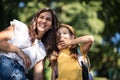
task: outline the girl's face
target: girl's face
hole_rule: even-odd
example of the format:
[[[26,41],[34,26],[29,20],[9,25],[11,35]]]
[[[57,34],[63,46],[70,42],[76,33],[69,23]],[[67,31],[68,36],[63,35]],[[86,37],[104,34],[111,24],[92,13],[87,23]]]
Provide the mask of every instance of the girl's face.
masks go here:
[[[63,27],[62,27],[58,29],[57,34],[58,40],[60,41],[64,39],[72,39],[72,36],[67,28]]]
[[[49,30],[52,26],[52,16],[50,12],[44,12],[42,13],[41,13],[37,19],[37,27],[38,31],[45,31],[45,32]]]

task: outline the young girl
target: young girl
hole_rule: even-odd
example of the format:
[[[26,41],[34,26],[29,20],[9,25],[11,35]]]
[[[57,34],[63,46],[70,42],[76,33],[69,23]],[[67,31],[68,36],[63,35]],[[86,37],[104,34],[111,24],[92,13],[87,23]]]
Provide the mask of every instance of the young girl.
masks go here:
[[[58,76],[57,80],[85,80],[82,77],[82,68],[78,62],[78,55],[79,55],[77,49],[78,51],[78,43],[80,43],[81,44],[80,49],[80,50],[82,53],[83,54],[86,56],[94,40],[93,36],[92,35],[88,35],[77,38],[76,39],[75,33],[72,27],[68,25],[64,24],[61,24],[57,31],[57,35],[58,41],[57,39],[58,44],[57,44],[59,51],[59,55],[57,60],[58,66]],[[82,63],[87,63],[87,61],[86,57],[84,58],[79,58],[82,61],[81,59],[84,59],[84,62]]]

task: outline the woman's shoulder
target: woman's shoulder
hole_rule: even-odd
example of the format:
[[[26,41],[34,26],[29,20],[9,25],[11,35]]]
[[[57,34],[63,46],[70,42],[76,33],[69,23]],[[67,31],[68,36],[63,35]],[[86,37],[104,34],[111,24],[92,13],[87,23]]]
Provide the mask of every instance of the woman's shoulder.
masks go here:
[[[10,25],[13,26],[13,34],[14,34],[11,39],[10,42],[15,44],[21,47],[27,47],[25,46],[31,44],[29,33],[29,30],[26,24],[18,20],[14,19],[12,20],[14,21],[10,21]]]
[[[15,19],[14,19],[11,21],[10,22],[11,25],[20,24],[25,25],[22,21]]]
[[[24,23],[18,20],[14,19],[11,21],[10,20],[10,25],[14,26],[15,28],[19,30],[22,29],[28,29],[27,25]]]
[[[14,28],[14,29],[15,34],[19,34],[17,33],[22,34],[28,34],[28,28],[26,24],[18,20],[14,19],[12,20],[14,21],[10,21],[10,26],[11,24]]]

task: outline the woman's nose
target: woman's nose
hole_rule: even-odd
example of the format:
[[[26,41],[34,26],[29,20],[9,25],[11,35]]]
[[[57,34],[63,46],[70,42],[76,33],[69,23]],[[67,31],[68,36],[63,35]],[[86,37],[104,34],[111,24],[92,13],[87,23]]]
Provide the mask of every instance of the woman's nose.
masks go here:
[[[46,21],[45,17],[43,20],[42,18],[42,22],[46,22]]]

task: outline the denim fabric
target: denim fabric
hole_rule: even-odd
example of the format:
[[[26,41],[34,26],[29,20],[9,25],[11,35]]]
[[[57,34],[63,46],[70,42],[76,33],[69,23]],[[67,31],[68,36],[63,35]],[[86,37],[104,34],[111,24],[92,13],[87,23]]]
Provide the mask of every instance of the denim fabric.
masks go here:
[[[24,70],[22,66],[16,61],[5,56],[0,56],[0,80],[27,80],[27,78],[25,76]]]

